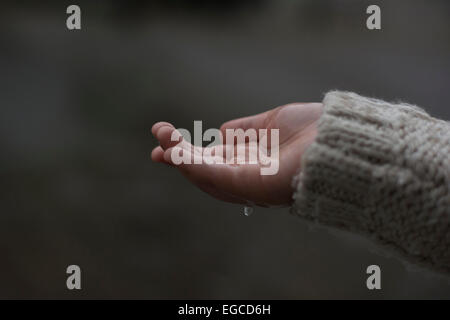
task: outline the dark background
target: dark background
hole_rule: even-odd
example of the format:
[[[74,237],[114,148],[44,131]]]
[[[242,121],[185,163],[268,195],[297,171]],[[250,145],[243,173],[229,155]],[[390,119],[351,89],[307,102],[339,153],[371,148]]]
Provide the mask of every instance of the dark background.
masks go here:
[[[148,130],[158,120],[172,121],[176,126],[192,129],[194,120],[204,120],[204,127],[218,127],[226,120],[256,113],[290,102],[319,101],[329,89],[341,89],[389,100],[401,100],[420,105],[437,118],[450,119],[450,1],[340,1],[336,0],[172,1],[141,2],[123,1],[1,2],[0,18],[0,298],[289,298],[450,298],[450,283],[447,279],[425,271],[409,271],[400,261],[372,252],[368,241],[349,235],[335,235],[323,230],[309,231],[304,221],[289,214],[287,209],[259,209],[250,217],[243,216],[241,207],[217,201],[191,186],[177,171],[150,161],[150,153],[156,142]],[[365,28],[366,9],[369,4],[379,4],[382,10],[382,31],[370,31]],[[382,271],[382,291],[367,291],[365,269],[370,264],[379,264]],[[72,3],[80,5],[82,12],[82,31],[69,31],[66,27],[66,7]],[[66,266],[76,264],[82,268],[82,291],[66,290]]]

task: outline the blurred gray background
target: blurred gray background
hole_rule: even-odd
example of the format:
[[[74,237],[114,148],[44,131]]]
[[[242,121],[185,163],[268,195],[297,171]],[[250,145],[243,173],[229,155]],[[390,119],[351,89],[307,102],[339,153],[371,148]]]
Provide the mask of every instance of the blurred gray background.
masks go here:
[[[389,100],[400,100],[419,105],[436,117],[450,119],[450,2],[434,0],[385,1],[293,0],[214,1],[172,0],[147,2],[107,1],[1,2],[0,18],[0,298],[255,298],[295,299],[314,298],[450,298],[449,280],[425,271],[410,271],[400,261],[372,252],[367,241],[350,235],[339,236],[320,230],[310,231],[302,220],[289,214],[287,209],[259,209],[250,217],[243,216],[241,207],[217,201],[191,186],[177,171],[150,161],[150,153],[156,142],[149,131],[153,122],[165,120],[192,131],[193,120],[203,120],[206,127],[218,127],[226,120],[256,113],[290,102],[320,101],[327,90],[341,89]],[[378,4],[382,10],[382,31],[370,31],[365,28],[366,9],[369,4]],[[80,5],[82,12],[82,31],[69,31],[66,27],[66,6],[74,3]],[[377,263],[382,268],[382,291],[366,290],[366,266]],[[66,266],[76,264],[82,268],[82,291],[66,290]]]

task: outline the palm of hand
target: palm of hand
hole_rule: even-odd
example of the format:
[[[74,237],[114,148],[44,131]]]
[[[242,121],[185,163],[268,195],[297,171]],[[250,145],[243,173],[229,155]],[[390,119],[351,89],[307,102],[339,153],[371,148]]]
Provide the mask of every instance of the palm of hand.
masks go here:
[[[241,128],[245,130],[252,128],[257,129],[279,129],[279,171],[274,175],[261,175],[261,164],[182,164],[177,166],[182,173],[192,182],[204,191],[221,200],[240,204],[254,203],[261,206],[288,205],[291,201],[293,189],[291,185],[292,177],[300,169],[301,157],[306,148],[311,144],[316,135],[316,125],[322,111],[322,105],[318,103],[302,104],[297,103],[282,106],[258,115],[234,120],[222,124],[221,130]],[[152,151],[152,160],[172,164],[171,157],[172,148],[178,143],[171,141],[172,132],[176,130],[169,122],[160,122],[153,125],[152,132],[161,144]]]

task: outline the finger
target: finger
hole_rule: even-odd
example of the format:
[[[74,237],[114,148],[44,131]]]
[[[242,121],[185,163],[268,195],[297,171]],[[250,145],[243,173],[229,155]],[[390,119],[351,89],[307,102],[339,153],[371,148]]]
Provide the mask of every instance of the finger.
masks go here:
[[[176,155],[183,158],[183,161],[187,161],[192,162],[192,155],[190,151],[179,146],[174,146],[164,150],[164,154],[163,156],[164,162],[174,166],[178,166],[180,165],[179,161],[176,161]]]
[[[151,157],[152,161],[157,162],[164,162],[164,151],[161,146],[158,146],[153,149],[151,153]]]
[[[156,137],[158,140],[161,146],[164,150],[175,146],[178,145],[183,146],[181,145],[187,144],[178,130],[177,130],[172,126],[164,126],[166,125],[159,127],[156,133]]]
[[[154,124],[151,129],[152,134],[156,137],[156,136],[158,129],[164,126],[174,127],[173,126],[171,123],[167,122],[158,122]]]

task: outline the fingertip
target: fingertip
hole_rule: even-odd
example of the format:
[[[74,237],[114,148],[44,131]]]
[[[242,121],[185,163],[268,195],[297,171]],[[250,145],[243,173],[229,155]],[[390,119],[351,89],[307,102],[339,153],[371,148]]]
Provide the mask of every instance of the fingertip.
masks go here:
[[[163,149],[167,149],[179,143],[180,141],[181,135],[178,136],[178,140],[172,140],[172,135],[175,130],[175,128],[171,126],[163,126],[158,129],[156,133],[156,137],[160,143]]]
[[[193,154],[190,150],[184,148],[178,145],[165,149],[164,154],[164,161],[169,164],[173,166],[176,166],[181,169],[186,169],[184,168],[190,167],[196,160],[199,164],[201,162],[200,161],[197,156]],[[182,158],[180,163],[178,160],[176,165],[173,160],[175,158]]]
[[[158,146],[153,149],[151,153],[151,157],[152,161],[157,162],[164,162],[164,151],[161,146]]]
[[[151,129],[152,134],[156,137],[157,133],[160,128],[164,126],[173,127],[173,125],[171,123],[162,121],[154,124]]]

